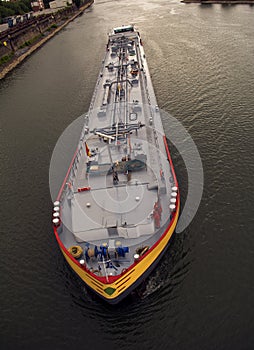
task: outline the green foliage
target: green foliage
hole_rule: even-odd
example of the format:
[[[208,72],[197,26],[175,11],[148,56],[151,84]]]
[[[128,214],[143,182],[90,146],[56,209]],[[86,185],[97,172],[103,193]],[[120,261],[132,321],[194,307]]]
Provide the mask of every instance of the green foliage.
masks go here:
[[[3,64],[7,63],[12,57],[13,55],[13,53],[11,53],[9,54],[4,56],[0,58],[0,66]]]
[[[19,45],[19,49],[22,49],[23,48],[31,45],[31,41],[29,39],[28,41],[24,41],[26,42],[20,46]]]
[[[26,13],[32,11],[31,7],[30,0],[21,0],[14,2],[10,2],[2,1],[0,0],[0,22],[2,22],[3,18],[16,15],[21,15]]]
[[[29,40],[25,41],[20,47],[19,45],[19,49],[22,49],[23,48],[31,45],[35,42],[40,38],[42,37],[41,33],[40,35],[38,35]]]
[[[2,19],[6,17],[8,17],[14,15],[13,9],[12,11],[10,8],[8,8],[3,6],[2,7],[0,2],[0,4],[0,21],[2,24]]]
[[[53,24],[46,29],[46,31],[50,32],[52,29],[56,29],[58,27],[57,24],[53,23],[55,24]]]

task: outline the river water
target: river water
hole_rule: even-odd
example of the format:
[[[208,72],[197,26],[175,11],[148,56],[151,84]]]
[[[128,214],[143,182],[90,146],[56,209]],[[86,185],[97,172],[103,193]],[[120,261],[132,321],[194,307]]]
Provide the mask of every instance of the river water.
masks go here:
[[[254,189],[253,185],[254,123],[254,68],[254,8],[247,6],[201,6],[197,4],[184,5],[177,1],[151,0],[99,1],[10,74],[0,85],[0,156],[1,230],[0,349],[7,349],[164,349],[190,350],[203,349],[254,349],[254,282],[253,275],[254,253]],[[159,106],[170,113],[182,123],[198,147],[204,170],[204,191],[199,209],[193,221],[185,231],[175,235],[174,240],[156,269],[142,286],[122,303],[114,308],[106,305],[87,291],[65,262],[60,252],[51,228],[51,201],[48,182],[48,172],[51,155],[58,137],[73,120],[88,110],[107,40],[106,34],[112,27],[128,23],[136,23],[141,34]],[[181,189],[182,203],[186,197],[188,189],[188,178],[182,158],[173,150],[173,158]],[[164,120],[165,134],[170,135],[170,125]]]

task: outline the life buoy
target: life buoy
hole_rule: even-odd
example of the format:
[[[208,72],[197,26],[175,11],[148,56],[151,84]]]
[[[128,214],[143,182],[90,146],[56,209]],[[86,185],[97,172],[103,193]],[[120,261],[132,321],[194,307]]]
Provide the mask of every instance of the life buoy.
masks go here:
[[[68,251],[74,258],[78,258],[82,255],[83,251],[82,247],[80,246],[71,246],[68,250]]]

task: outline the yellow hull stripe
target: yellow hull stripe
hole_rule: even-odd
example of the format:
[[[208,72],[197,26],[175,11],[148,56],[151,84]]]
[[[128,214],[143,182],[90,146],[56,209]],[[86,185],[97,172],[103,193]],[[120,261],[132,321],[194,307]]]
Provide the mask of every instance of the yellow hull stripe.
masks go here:
[[[127,271],[123,276],[119,277],[115,282],[106,284],[102,283],[85,271],[71,260],[69,256],[61,249],[64,256],[70,266],[89,287],[94,290],[99,294],[106,299],[111,300],[118,298],[121,294],[138,280],[145,272],[156,260],[162,252],[166,246],[174,231],[176,226],[179,214],[179,208],[180,206],[178,202],[177,210],[174,219],[174,221],[165,235],[161,240],[141,261],[136,263],[133,268]],[[111,289],[116,290],[110,295],[104,291],[108,288],[113,288]]]

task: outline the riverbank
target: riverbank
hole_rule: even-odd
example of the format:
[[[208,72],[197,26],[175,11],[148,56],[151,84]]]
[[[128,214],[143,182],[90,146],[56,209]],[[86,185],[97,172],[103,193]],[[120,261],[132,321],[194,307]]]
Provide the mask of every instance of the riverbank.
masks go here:
[[[13,58],[11,59],[9,63],[6,63],[2,69],[2,71],[0,66],[0,80],[2,79],[10,72],[22,62],[35,51],[38,49],[54,36],[59,32],[72,21],[79,16],[89,7],[93,4],[94,0],[90,0],[90,1],[80,8],[74,15],[67,19],[66,19],[64,23],[62,23],[45,36],[42,36],[40,40],[38,42],[38,40],[28,48],[24,48],[22,53],[18,56],[12,53],[11,53]]]

